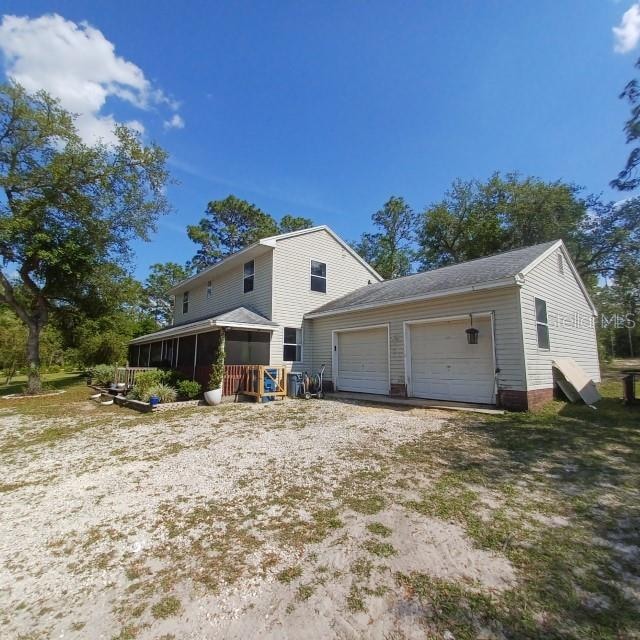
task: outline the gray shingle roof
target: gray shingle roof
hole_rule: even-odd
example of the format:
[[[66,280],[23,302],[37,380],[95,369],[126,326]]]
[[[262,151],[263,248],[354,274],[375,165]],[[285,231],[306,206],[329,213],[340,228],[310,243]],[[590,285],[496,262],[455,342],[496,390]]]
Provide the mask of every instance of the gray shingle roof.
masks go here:
[[[271,321],[259,314],[245,307],[238,307],[213,316],[211,315],[206,315],[164,327],[154,332],[136,338],[131,342],[145,342],[148,340],[160,339],[166,335],[170,335],[178,328],[186,329],[191,325],[198,325],[208,320],[219,325],[226,323],[236,324],[259,325],[268,328],[278,327],[277,323]]]
[[[277,323],[271,321],[259,314],[245,307],[239,307],[210,318],[220,323],[226,322],[250,324],[255,325],[263,325],[271,327],[277,327]]]
[[[458,264],[382,282],[370,284],[322,306],[309,313],[310,317],[317,313],[344,311],[363,306],[389,304],[407,299],[435,293],[442,293],[476,285],[484,285],[515,276],[554,244],[558,240],[481,258]]]

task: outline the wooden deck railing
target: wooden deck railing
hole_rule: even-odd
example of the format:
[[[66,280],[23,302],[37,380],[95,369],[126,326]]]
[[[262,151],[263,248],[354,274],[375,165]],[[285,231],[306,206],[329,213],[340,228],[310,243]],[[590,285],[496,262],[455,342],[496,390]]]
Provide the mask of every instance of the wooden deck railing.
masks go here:
[[[124,383],[128,389],[134,386],[136,377],[140,372],[155,370],[155,367],[116,367],[115,372],[115,382],[120,384]]]
[[[225,368],[223,380],[223,396],[233,396],[240,392],[244,385],[248,373],[252,366],[250,365],[225,365]]]

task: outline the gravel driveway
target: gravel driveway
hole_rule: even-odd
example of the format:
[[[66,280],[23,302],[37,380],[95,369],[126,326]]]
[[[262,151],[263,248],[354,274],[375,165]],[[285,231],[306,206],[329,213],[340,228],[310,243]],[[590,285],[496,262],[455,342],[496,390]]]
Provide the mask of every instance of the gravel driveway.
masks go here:
[[[424,638],[420,609],[397,577],[418,571],[440,578],[462,581],[485,593],[497,593],[514,584],[515,572],[504,556],[475,548],[459,525],[426,516],[403,506],[433,480],[394,467],[387,455],[401,446],[444,430],[452,416],[444,412],[371,407],[328,401],[287,401],[265,405],[241,404],[210,408],[200,407],[144,416],[113,408],[107,415],[89,402],[74,403],[73,409],[51,418],[0,408],[1,455],[3,472],[0,511],[0,600],[4,638],[330,638]]]

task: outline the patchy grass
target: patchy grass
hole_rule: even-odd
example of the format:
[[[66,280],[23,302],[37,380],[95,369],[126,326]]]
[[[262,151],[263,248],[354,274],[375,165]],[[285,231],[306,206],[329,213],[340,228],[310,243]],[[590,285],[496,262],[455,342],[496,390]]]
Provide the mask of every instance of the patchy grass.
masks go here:
[[[392,534],[392,530],[381,523],[377,522],[374,522],[367,525],[366,527],[369,532],[375,535],[382,537],[388,537]]]
[[[206,596],[232,584],[241,590],[249,578],[276,578],[288,596],[281,607],[311,617],[316,598],[340,588],[347,598],[330,615],[375,611],[389,617],[407,611],[427,638],[453,635],[457,640],[481,637],[570,640],[640,638],[640,610],[634,597],[640,577],[640,411],[621,405],[619,380],[603,384],[604,399],[595,411],[583,406],[553,403],[541,413],[488,416],[456,414],[437,430],[416,430],[417,435],[400,446],[387,444],[382,427],[360,444],[341,445],[309,467],[291,465],[285,473],[273,445],[280,438],[296,437],[303,448],[316,432],[304,431],[306,424],[323,424],[312,402],[299,411],[294,403],[291,424],[281,408],[220,407],[202,431],[187,432],[190,417],[203,409],[144,415],[90,405],[86,386],[70,384],[64,396],[1,402],[0,409],[28,416],[0,445],[0,450],[18,470],[0,486],[8,500],[33,481],[18,468],[23,457],[58,463],[54,456],[85,448],[106,454],[89,465],[91,472],[114,467],[135,478],[131,486],[144,490],[145,473],[166,455],[188,460],[220,442],[216,427],[228,428],[231,445],[254,455],[253,441],[269,430],[270,448],[250,467],[229,468],[238,480],[236,495],[183,489],[177,476],[170,480],[182,493],[163,487],[153,494],[153,511],[128,513],[129,519],[99,520],[71,531],[60,531],[47,542],[48,559],[66,565],[69,574],[92,578],[109,570],[124,584],[113,609],[122,628],[116,638],[125,639],[153,633],[154,620],[179,615],[183,604],[172,593]],[[457,524],[474,546],[507,558],[516,570],[515,587],[496,592],[468,579],[446,580],[429,575],[427,566],[394,574],[392,567],[406,566],[407,545],[397,539],[400,525],[393,530],[374,517],[384,509],[407,513],[428,528],[430,518]],[[140,522],[161,541],[133,554],[128,550]],[[142,446],[124,447],[117,433],[133,433]],[[95,504],[106,490],[87,486],[88,504]],[[134,427],[154,424],[151,438]],[[264,411],[274,412],[275,420],[264,428]],[[69,621],[87,619],[85,613],[71,612]],[[377,517],[389,524],[389,513]]]
[[[372,539],[364,542],[363,547],[370,553],[381,558],[388,558],[395,555],[397,553],[394,547],[389,543],[380,542],[377,540]]]
[[[69,386],[77,384],[80,379],[85,380],[81,373],[77,372],[58,372],[60,373],[42,374],[42,380],[46,391],[55,391],[65,389]],[[9,384],[0,384],[0,396],[22,393],[26,387],[27,379],[26,375],[14,376]]]
[[[435,436],[422,438],[396,449],[397,463],[436,478],[421,494],[421,499],[408,501],[406,506],[423,514],[459,523],[478,546],[506,555],[519,572],[519,586],[497,598],[483,597],[463,584],[440,581],[425,575],[398,576],[398,583],[430,608],[424,619],[438,631],[450,630],[456,638],[474,638],[482,628],[500,630],[509,638],[609,638],[634,637],[640,630],[640,608],[630,595],[640,578],[637,557],[640,550],[640,410],[624,406],[618,398],[621,384],[617,380],[602,386],[603,398],[596,411],[584,406],[552,402],[542,413],[467,418]],[[487,509],[485,495],[490,495],[494,503]]]
[[[364,599],[362,596],[361,590],[355,585],[352,586],[347,596],[346,601],[348,610],[353,613],[363,612],[367,610]]]
[[[152,606],[151,611],[154,618],[163,619],[173,616],[180,612],[182,606],[180,600],[174,596],[169,596],[164,598]]]
[[[297,597],[296,595],[298,601],[305,601],[309,599],[313,594],[315,590],[315,586],[308,584],[304,585],[300,585],[297,590]]]
[[[279,572],[276,576],[278,581],[284,584],[288,584],[302,576],[303,571],[299,564],[295,566],[289,567]]]

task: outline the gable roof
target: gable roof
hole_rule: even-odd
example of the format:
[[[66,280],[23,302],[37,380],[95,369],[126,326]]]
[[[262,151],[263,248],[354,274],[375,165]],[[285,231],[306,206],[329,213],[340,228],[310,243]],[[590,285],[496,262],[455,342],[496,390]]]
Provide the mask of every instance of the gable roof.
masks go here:
[[[228,256],[219,262],[178,283],[167,292],[173,294],[198,279],[213,275],[237,263],[241,260],[250,260],[255,256],[275,248],[278,241],[320,231],[325,231],[353,257],[369,271],[376,280],[383,281],[382,276],[358,254],[339,236],[326,224],[263,238],[233,254]]]
[[[133,339],[128,344],[145,343],[164,339],[180,335],[186,335],[196,332],[223,327],[227,328],[248,329],[273,331],[278,325],[259,314],[245,307],[238,307],[214,316],[204,316],[179,323]]]
[[[278,241],[323,230],[325,231],[353,257],[359,262],[379,281],[384,281],[383,277],[367,262],[345,241],[327,225],[320,225],[313,227],[299,230],[266,238],[263,240],[274,241]]]
[[[532,267],[558,247],[562,247],[568,262],[577,274],[561,240],[557,240],[476,259],[462,263],[411,275],[366,286],[328,303],[305,315],[308,318],[346,312],[359,309],[401,303],[409,301],[455,294],[482,289],[488,289],[518,284],[530,266]],[[592,304],[579,276],[577,277],[588,300]]]

